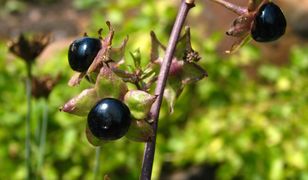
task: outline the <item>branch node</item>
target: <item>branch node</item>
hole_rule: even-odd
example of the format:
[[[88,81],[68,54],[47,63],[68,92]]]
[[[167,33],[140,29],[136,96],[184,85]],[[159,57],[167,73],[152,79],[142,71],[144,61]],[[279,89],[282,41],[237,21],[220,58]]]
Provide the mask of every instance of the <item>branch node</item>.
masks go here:
[[[188,4],[193,5],[195,1],[196,0],[185,0],[185,3]]]

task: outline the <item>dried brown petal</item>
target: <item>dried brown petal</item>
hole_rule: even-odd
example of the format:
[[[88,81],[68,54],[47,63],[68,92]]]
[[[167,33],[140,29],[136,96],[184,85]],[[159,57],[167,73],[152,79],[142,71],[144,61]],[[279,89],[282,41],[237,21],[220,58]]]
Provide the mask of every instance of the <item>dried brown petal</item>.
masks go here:
[[[231,54],[231,53],[235,53],[237,51],[243,46],[246,44],[252,39],[250,35],[249,34],[248,32],[247,34],[237,39],[232,45],[230,49],[231,50],[227,50],[226,53]]]
[[[80,83],[82,79],[86,74],[85,72],[78,72],[74,74],[70,79],[68,83],[69,86],[75,86],[79,84],[80,84]]]
[[[49,95],[52,90],[58,81],[60,80],[61,76],[59,73],[58,76],[55,78],[51,78],[53,77],[46,75],[48,76],[38,77],[33,77],[32,82],[32,94],[35,98],[39,98],[43,97],[44,98],[48,98]]]
[[[26,38],[23,34],[21,34],[18,39],[17,41],[13,41],[9,46],[9,50],[10,52],[26,61],[26,63],[33,63],[35,59],[39,56],[48,44],[50,41],[50,35],[48,34],[41,34],[35,35],[30,38]]]

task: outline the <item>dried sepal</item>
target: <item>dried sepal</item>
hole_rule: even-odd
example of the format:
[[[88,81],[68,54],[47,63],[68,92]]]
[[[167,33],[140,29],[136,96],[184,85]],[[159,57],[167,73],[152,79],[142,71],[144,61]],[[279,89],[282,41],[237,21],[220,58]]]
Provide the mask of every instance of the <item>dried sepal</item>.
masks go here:
[[[238,17],[234,20],[232,25],[228,31],[225,33],[229,36],[237,37],[241,37],[248,33],[249,32],[251,27],[251,24],[254,18],[254,15],[252,14],[245,14]]]
[[[119,62],[124,60],[125,50],[128,39],[128,35],[122,42],[120,46],[115,48],[113,47],[111,48],[109,53],[110,59],[111,60],[114,62]]]
[[[247,32],[246,35],[243,36],[237,39],[232,45],[230,49],[231,50],[224,51],[228,54],[231,54],[237,52],[241,47],[250,42],[252,38],[251,37]]]
[[[201,58],[198,53],[193,49],[191,45],[191,41],[190,28],[186,26],[185,33],[179,38],[177,46],[175,50],[175,55],[172,60],[169,73],[169,76],[166,89],[164,96],[167,101],[170,111],[173,112],[174,105],[177,98],[181,93],[183,89],[187,84],[196,82],[207,76],[207,72],[200,66],[197,63]],[[160,52],[165,50],[165,46],[160,43],[156,36],[154,32],[151,32],[152,45],[151,50],[151,68],[157,72],[162,63],[163,58],[160,56]]]
[[[84,76],[85,76],[86,73],[84,72],[78,72],[74,74],[70,79],[68,83],[69,86],[74,86],[79,85],[79,84]]]
[[[166,49],[166,48],[158,39],[156,35],[152,30],[150,34],[151,38],[151,46],[150,59],[152,63],[155,63],[160,57],[160,51],[158,50],[162,49],[164,52]]]
[[[144,91],[138,90],[131,90],[126,93],[124,98],[124,102],[129,108],[131,112],[131,115],[136,119],[145,119],[148,115],[150,111],[150,109],[155,100],[156,100],[157,96],[152,95]]]
[[[65,112],[79,116],[86,116],[89,112],[90,110],[95,104],[99,99],[99,98],[95,89],[93,88],[89,88],[91,89],[86,89],[81,92],[80,94],[75,97],[74,97],[64,104],[59,110]]]
[[[111,67],[112,71],[119,77],[123,79],[125,81],[129,81],[129,79],[131,79],[135,78],[135,74],[132,73],[125,70],[120,69],[116,67]]]
[[[106,97],[110,97],[122,100],[128,89],[124,81],[115,74],[110,68],[106,67],[102,67],[96,81],[95,88],[99,97],[101,98]]]
[[[231,36],[236,37],[235,41],[232,45],[230,49],[225,52],[229,54],[237,51],[243,46],[251,40],[250,35],[250,33],[251,25],[254,19],[254,14],[252,13],[247,13],[238,17],[234,20],[232,25],[230,29],[225,33],[229,36]]]
[[[190,83],[194,83],[201,80],[202,79],[208,76],[207,72],[200,66],[198,64],[191,62],[185,62],[183,66],[182,80],[182,84],[185,85]]]
[[[152,126],[147,122],[143,120],[132,120],[130,127],[126,135],[124,136],[130,140],[138,142],[150,142],[153,136],[154,136],[154,132]]]
[[[114,34],[114,30],[110,23],[110,22],[107,21],[106,23],[108,27],[109,31],[108,35],[104,38],[101,40],[102,44],[102,46],[101,50],[100,50],[90,66],[87,71],[87,74],[89,74],[92,72],[99,72],[100,69],[107,63],[111,62],[113,60],[110,58],[110,54],[112,46],[112,42]]]
[[[177,94],[180,94],[182,91],[183,87],[181,87],[178,89],[173,88],[173,87],[169,85],[167,86],[166,87],[164,93],[164,97],[167,102],[169,108],[169,112],[172,113],[174,112],[174,107],[176,99],[178,95]],[[178,93],[177,92],[178,90]]]
[[[29,38],[26,38],[24,34],[20,34],[17,40],[18,41],[12,41],[9,45],[9,50],[10,52],[24,60],[25,60],[26,63],[33,63],[34,61],[42,52],[49,43],[50,41],[50,34],[36,34]]]
[[[173,74],[171,74],[168,80],[166,88],[164,93],[164,97],[166,100],[168,104],[170,113],[173,113],[175,102],[182,92],[185,86],[191,83],[194,83],[204,78],[204,77],[208,76],[207,72],[201,67],[197,64],[192,62],[184,62],[182,66],[180,72],[178,69],[177,74],[171,75]]]
[[[174,54],[175,58],[179,59],[183,59],[184,55],[183,57],[184,52],[188,52],[193,51],[191,44],[190,28],[189,27],[185,27],[185,31],[184,33],[178,40],[175,52]]]

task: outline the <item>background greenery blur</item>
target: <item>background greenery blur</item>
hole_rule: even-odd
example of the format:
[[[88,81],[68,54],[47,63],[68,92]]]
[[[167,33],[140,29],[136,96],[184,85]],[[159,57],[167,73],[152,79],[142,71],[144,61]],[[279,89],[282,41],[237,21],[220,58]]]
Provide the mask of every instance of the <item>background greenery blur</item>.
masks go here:
[[[206,9],[209,2],[199,4],[188,17],[188,24],[199,24],[191,28],[194,47],[203,57],[200,63],[208,72],[208,78],[186,88],[176,103],[175,112],[170,115],[165,104],[161,115],[153,175],[154,179],[245,179],[249,180],[274,179],[308,179],[308,52],[308,47],[302,42],[300,46],[295,43],[288,49],[290,53],[283,62],[276,58],[274,63],[269,61],[255,43],[247,45],[234,55],[224,56],[216,50],[224,37],[224,29],[218,29],[213,33],[205,35],[200,14]],[[47,140],[44,167],[42,172],[44,179],[91,179],[93,174],[95,150],[85,139],[85,119],[59,112],[58,109],[63,103],[89,85],[85,80],[78,88],[67,87],[67,82],[72,74],[67,62],[67,48],[73,37],[64,37],[68,39],[60,50],[52,51],[39,60],[34,68],[34,74],[38,76],[48,74],[55,76],[61,72],[62,79],[50,95],[48,103],[42,99],[32,100],[32,143],[38,141],[37,133],[45,104],[49,106]],[[72,0],[69,7],[78,12],[88,12],[89,18],[85,31],[94,36],[100,27],[106,28],[104,21],[110,20],[116,29],[115,46],[128,34],[130,38],[126,50],[131,51],[140,48],[144,62],[148,61],[150,44],[149,31],[154,30],[162,42],[166,43],[177,9],[178,1],[148,0],[113,1],[91,0]],[[0,160],[0,178],[23,179],[25,174],[24,150],[26,107],[25,87],[26,67],[22,61],[8,54],[7,37],[0,40]],[[100,176],[107,174],[113,179],[138,179],[140,173],[144,144],[132,142],[125,138],[102,147],[100,162]],[[15,1],[0,0],[1,18],[27,12],[33,4],[44,7],[61,2],[48,0],[40,1]],[[33,163],[36,159],[37,147],[33,144]],[[273,49],[272,54],[281,53]],[[74,38],[83,35],[81,31]]]

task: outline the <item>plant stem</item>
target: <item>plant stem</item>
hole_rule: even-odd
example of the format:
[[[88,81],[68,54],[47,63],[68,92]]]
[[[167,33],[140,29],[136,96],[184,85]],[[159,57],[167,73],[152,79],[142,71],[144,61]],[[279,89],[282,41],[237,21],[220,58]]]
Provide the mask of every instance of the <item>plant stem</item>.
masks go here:
[[[224,0],[212,0],[212,1],[225,7],[230,10],[239,15],[242,15],[248,12],[246,8],[242,7],[226,1]]]
[[[96,147],[95,161],[93,173],[93,178],[94,180],[99,179],[98,175],[100,167],[100,155],[101,147]]]
[[[47,100],[44,100],[43,116],[42,125],[41,123],[40,138],[39,149],[38,162],[37,169],[39,173],[39,174],[43,175],[41,171],[42,171],[42,167],[44,159],[45,147],[46,142],[46,138],[48,123],[48,104]]]
[[[152,106],[150,113],[151,118],[153,121],[152,126],[154,131],[154,135],[150,142],[147,142],[145,146],[143,162],[142,166],[142,170],[140,178],[142,180],[150,180],[151,178],[153,164],[154,158],[156,141],[156,137],[158,125],[159,114],[165,88],[173,55],[176,47],[177,41],[180,35],[181,30],[188,13],[191,8],[194,7],[194,1],[190,0],[191,1],[186,1],[182,0],[180,8],[175,22],[172,30],[164,59],[162,63],[156,86],[155,93],[158,96],[155,102]]]
[[[27,65],[27,69],[26,88],[27,106],[27,111],[25,131],[26,135],[25,140],[25,155],[26,167],[27,177],[26,177],[28,180],[31,179],[32,174],[31,159],[31,118],[31,103],[32,79],[32,65],[33,64],[29,63]]]

